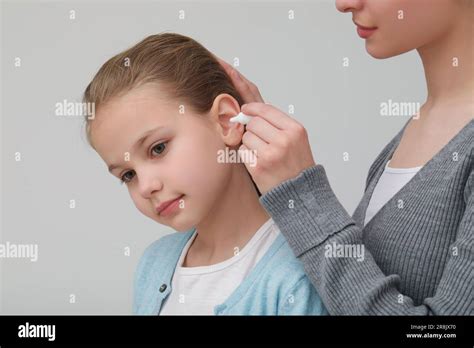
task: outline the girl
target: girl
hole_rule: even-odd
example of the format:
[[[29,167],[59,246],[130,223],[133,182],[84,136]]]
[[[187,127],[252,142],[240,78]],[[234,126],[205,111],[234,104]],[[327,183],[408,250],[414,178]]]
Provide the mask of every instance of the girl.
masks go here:
[[[429,94],[418,115],[409,120],[380,153],[369,170],[364,196],[351,218],[343,208],[331,188],[323,166],[314,162],[304,128],[291,118],[272,106],[263,104],[257,88],[229,66],[224,64],[246,103],[254,102],[242,108],[244,113],[256,116],[247,126],[242,147],[258,151],[257,167],[247,167],[262,193],[261,202],[281,229],[295,253],[302,261],[330,314],[413,315],[473,315],[472,296],[474,248],[474,85],[473,52],[474,0],[383,0],[336,0],[336,6],[342,12],[351,13],[359,35],[364,39],[367,52],[375,58],[389,58],[416,48],[423,62]],[[366,257],[360,263],[357,257],[338,258],[327,257],[326,252],[331,245],[363,245]],[[301,209],[291,210],[283,203],[292,198]],[[268,153],[274,154],[271,161],[267,161]]]
[[[223,150],[236,152],[241,142],[245,126],[228,121],[240,112],[242,99],[213,55],[197,42],[187,37],[169,33],[148,37],[131,48],[113,57],[102,66],[85,91],[84,101],[95,104],[96,115],[93,120],[86,119],[86,129],[89,141],[108,167],[110,173],[126,184],[132,199],[139,211],[159,223],[171,227],[179,232],[161,238],[148,247],[141,258],[135,275],[133,313],[140,314],[243,314],[247,315],[308,314],[318,315],[326,313],[319,297],[305,274],[301,263],[297,260],[273,221],[259,202],[259,194],[244,165],[235,161],[217,161]]]

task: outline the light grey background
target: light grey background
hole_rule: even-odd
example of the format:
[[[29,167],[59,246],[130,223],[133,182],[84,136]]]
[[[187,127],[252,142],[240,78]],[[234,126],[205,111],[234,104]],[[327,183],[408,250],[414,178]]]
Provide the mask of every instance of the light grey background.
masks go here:
[[[141,215],[134,206],[125,187],[110,175],[98,155],[88,147],[83,134],[83,119],[78,117],[59,117],[55,115],[55,104],[64,100],[80,101],[84,89],[97,70],[108,58],[149,35],[165,31],[191,36],[219,56],[230,62],[237,56],[240,61],[239,70],[258,85],[265,100],[288,112],[288,104],[295,105],[295,116],[308,128],[315,161],[324,164],[334,190],[347,210],[352,213],[361,198],[369,166],[383,147],[409,118],[380,116],[380,103],[391,99],[398,102],[422,102],[426,95],[421,63],[415,51],[389,60],[375,60],[366,53],[363,40],[358,37],[350,15],[337,12],[333,1],[195,1],[191,2],[167,1],[93,1],[29,2],[3,1],[1,21],[1,174],[1,243],[39,244],[39,258],[37,262],[21,259],[0,259],[0,314],[131,314],[133,273],[139,257],[147,245],[172,230]],[[181,8],[186,14],[186,20],[178,20],[178,12]],[[288,10],[295,10],[295,20],[288,20]],[[21,58],[21,67],[14,67],[15,56]],[[76,20],[69,20],[70,10],[76,10]],[[343,67],[343,57],[349,57],[350,67]],[[76,209],[69,208],[70,199],[76,199]],[[69,303],[70,294],[76,294],[76,304]],[[15,161],[15,152],[21,152],[22,161]],[[131,256],[125,256],[123,249],[131,247]],[[349,152],[349,161],[344,161],[343,152]]]

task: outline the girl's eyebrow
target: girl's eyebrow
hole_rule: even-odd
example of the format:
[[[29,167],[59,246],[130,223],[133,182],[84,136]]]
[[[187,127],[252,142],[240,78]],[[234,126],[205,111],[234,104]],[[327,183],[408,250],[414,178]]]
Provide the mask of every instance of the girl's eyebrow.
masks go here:
[[[167,128],[163,126],[159,126],[154,128],[153,128],[143,133],[141,137],[136,141],[132,147],[132,150],[138,147],[152,134],[159,130],[163,130]],[[111,172],[118,167],[120,166],[118,165],[113,164],[108,167],[108,171]]]

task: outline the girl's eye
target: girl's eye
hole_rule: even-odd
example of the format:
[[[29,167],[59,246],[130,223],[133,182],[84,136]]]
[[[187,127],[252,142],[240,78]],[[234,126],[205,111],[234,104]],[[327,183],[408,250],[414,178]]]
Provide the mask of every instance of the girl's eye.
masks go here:
[[[157,156],[163,153],[166,149],[167,142],[163,142],[155,145],[151,148],[151,154]],[[132,170],[126,172],[122,175],[120,179],[121,183],[128,183],[132,180],[135,175],[134,171]]]
[[[134,174],[133,171],[128,171],[122,175],[121,180],[122,183],[126,183],[130,182],[133,178]]]
[[[156,144],[156,145],[152,147],[151,151],[153,155],[159,155],[164,152],[166,148],[167,142],[161,142],[163,143]]]

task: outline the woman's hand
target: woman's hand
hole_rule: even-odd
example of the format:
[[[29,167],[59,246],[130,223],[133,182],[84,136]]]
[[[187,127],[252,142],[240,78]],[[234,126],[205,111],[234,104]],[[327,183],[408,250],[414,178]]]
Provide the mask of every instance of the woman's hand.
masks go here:
[[[246,167],[262,194],[267,192],[287,180],[295,177],[305,169],[315,165],[312,154],[306,130],[300,123],[273,106],[264,103],[259,91],[255,84],[249,81],[229,64],[217,57],[220,63],[231,78],[234,85],[246,104],[242,106],[241,110],[244,114],[255,116],[246,126],[246,131],[243,136],[240,151],[250,151],[251,155],[256,155],[256,159],[245,163]]]
[[[244,163],[260,191],[263,194],[287,180],[295,177],[304,170],[315,165],[306,130],[302,125],[272,105],[261,103],[251,103],[242,106],[241,110],[244,114],[256,116],[246,126],[246,131],[243,136],[240,151],[249,151],[256,155],[256,162]]]
[[[231,79],[234,86],[237,90],[243,99],[244,103],[259,102],[263,103],[264,101],[261,95],[257,86],[253,83],[248,80],[242,75],[233,67],[229,64],[223,60],[216,56],[218,61]]]

